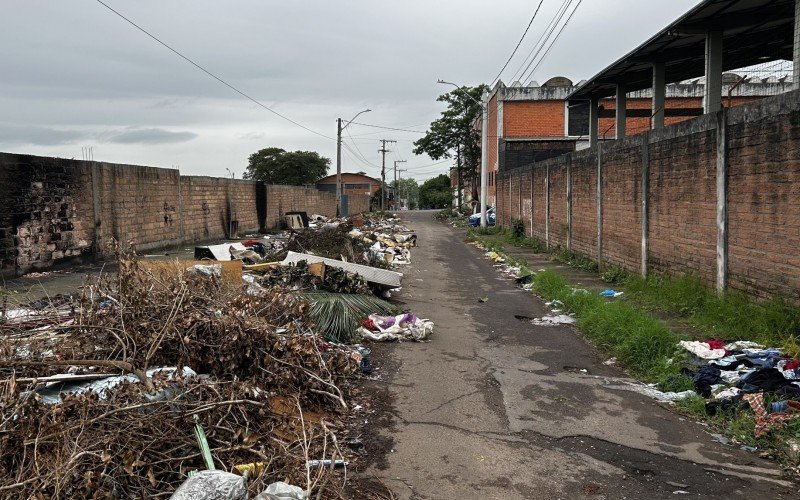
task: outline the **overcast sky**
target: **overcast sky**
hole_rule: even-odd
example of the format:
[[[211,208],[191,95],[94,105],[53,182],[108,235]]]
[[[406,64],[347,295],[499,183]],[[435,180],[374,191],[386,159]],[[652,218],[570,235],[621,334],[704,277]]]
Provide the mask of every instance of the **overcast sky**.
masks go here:
[[[538,0],[447,0],[359,1],[184,0],[103,1],[168,44],[266,106],[329,138],[322,137],[288,122],[240,96],[169,51],[94,0],[3,0],[3,27],[0,38],[0,151],[81,158],[81,146],[93,146],[95,160],[178,168],[185,174],[223,176],[227,167],[240,178],[250,153],[265,147],[316,151],[330,159],[334,174],[336,118],[349,119],[360,110],[371,107],[357,122],[424,131],[443,109],[434,99],[450,89],[435,82],[440,78],[468,86],[491,82],[514,48],[538,4]],[[583,0],[559,39],[533,75],[524,80],[543,82],[556,74],[576,80],[588,78],[643,41],[698,2],[694,0]],[[449,162],[435,164],[426,156],[413,156],[412,143],[420,134],[379,129],[354,124],[346,129],[343,169],[380,176],[379,138],[398,140],[387,157],[387,168],[397,159],[419,181],[448,170]],[[523,44],[501,78],[509,84],[565,0],[545,0]]]

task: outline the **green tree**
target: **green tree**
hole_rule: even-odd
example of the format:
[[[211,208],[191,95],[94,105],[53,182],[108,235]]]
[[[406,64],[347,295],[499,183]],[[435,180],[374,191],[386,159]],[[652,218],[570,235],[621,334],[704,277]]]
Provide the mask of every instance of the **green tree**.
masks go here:
[[[462,182],[466,179],[472,179],[473,200],[478,198],[478,177],[481,158],[480,133],[472,127],[473,121],[481,115],[481,107],[478,103],[488,87],[483,84],[475,87],[461,87],[438,97],[437,101],[447,103],[447,108],[442,112],[440,117],[432,122],[426,135],[415,142],[414,154],[426,154],[434,160],[449,158],[455,158],[457,171]],[[461,205],[461,189],[458,189],[458,204]]]
[[[449,176],[445,173],[438,176],[427,180],[419,187],[419,200],[420,208],[425,209],[442,209],[452,206],[452,195]]]
[[[242,178],[261,181],[269,184],[298,185],[312,184],[326,175],[331,160],[320,156],[317,152],[305,151],[288,152],[281,148],[269,147],[258,151],[250,155],[247,168]]]
[[[408,208],[413,210],[419,208],[419,185],[415,179],[411,178],[406,178],[404,179],[400,179],[395,183],[393,180],[392,185],[395,189],[395,191],[397,200],[404,199],[408,200]]]

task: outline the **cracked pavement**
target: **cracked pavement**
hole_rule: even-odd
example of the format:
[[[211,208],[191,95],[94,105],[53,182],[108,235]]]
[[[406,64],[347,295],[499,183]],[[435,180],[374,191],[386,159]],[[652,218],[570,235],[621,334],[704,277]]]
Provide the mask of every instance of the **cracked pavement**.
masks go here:
[[[548,311],[542,301],[499,275],[477,249],[464,243],[464,233],[433,220],[434,212],[404,212],[403,216],[419,236],[419,245],[413,252],[413,264],[405,270],[403,290],[395,297],[419,316],[432,319],[437,324],[431,342],[393,345],[387,387],[393,401],[391,425],[380,430],[380,435],[393,440],[394,451],[364,474],[381,480],[399,499],[642,498],[672,498],[683,496],[710,498],[796,498],[797,485],[783,479],[778,465],[734,446],[715,442],[705,427],[642,395],[614,387],[631,380],[617,367],[602,365],[605,358],[571,326],[535,326],[514,316],[540,317]],[[487,296],[489,301],[481,304],[478,299]]]

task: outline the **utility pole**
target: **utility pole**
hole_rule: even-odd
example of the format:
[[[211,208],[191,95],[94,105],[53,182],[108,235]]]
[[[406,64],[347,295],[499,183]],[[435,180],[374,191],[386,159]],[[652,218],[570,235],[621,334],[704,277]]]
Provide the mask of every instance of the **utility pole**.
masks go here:
[[[390,151],[386,149],[386,143],[396,143],[396,141],[394,140],[381,139],[382,147],[378,152],[382,152],[382,166],[381,175],[382,179],[381,194],[381,211],[385,211],[386,207],[386,184],[385,179],[386,175],[385,168],[385,157],[386,153]]]
[[[396,193],[394,204],[395,208],[397,207],[399,194],[398,173],[397,164],[400,163],[404,163],[407,161],[405,160],[397,160],[395,161],[394,162],[394,185],[397,190],[398,188],[398,193]]]
[[[342,207],[341,196],[342,196],[341,173],[341,157],[342,135],[342,119],[337,117],[337,140],[336,163],[337,167],[336,180],[336,216],[342,216]]]
[[[401,195],[400,194],[401,189],[401,185],[399,181],[401,181],[401,174],[402,172],[406,172],[409,170],[405,169],[399,169],[397,170],[398,176],[398,180],[397,184],[398,190],[398,196],[401,200],[403,199]],[[407,208],[411,209],[410,208],[410,203],[407,203]]]
[[[337,154],[336,163],[337,167],[336,186],[337,216],[342,216],[342,204],[341,199],[342,195],[341,172],[341,158],[342,136],[342,131],[356,118],[363,113],[370,112],[370,109],[365,109],[357,114],[343,126],[342,124],[343,120],[341,118],[337,118]]]

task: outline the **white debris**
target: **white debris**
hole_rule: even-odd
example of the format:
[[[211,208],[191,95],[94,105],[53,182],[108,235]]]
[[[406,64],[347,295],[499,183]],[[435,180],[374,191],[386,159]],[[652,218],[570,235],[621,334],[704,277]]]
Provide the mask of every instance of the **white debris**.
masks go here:
[[[540,318],[536,318],[532,320],[532,324],[539,326],[550,326],[568,324],[573,324],[577,321],[573,316],[561,314],[562,315],[547,315]]]

